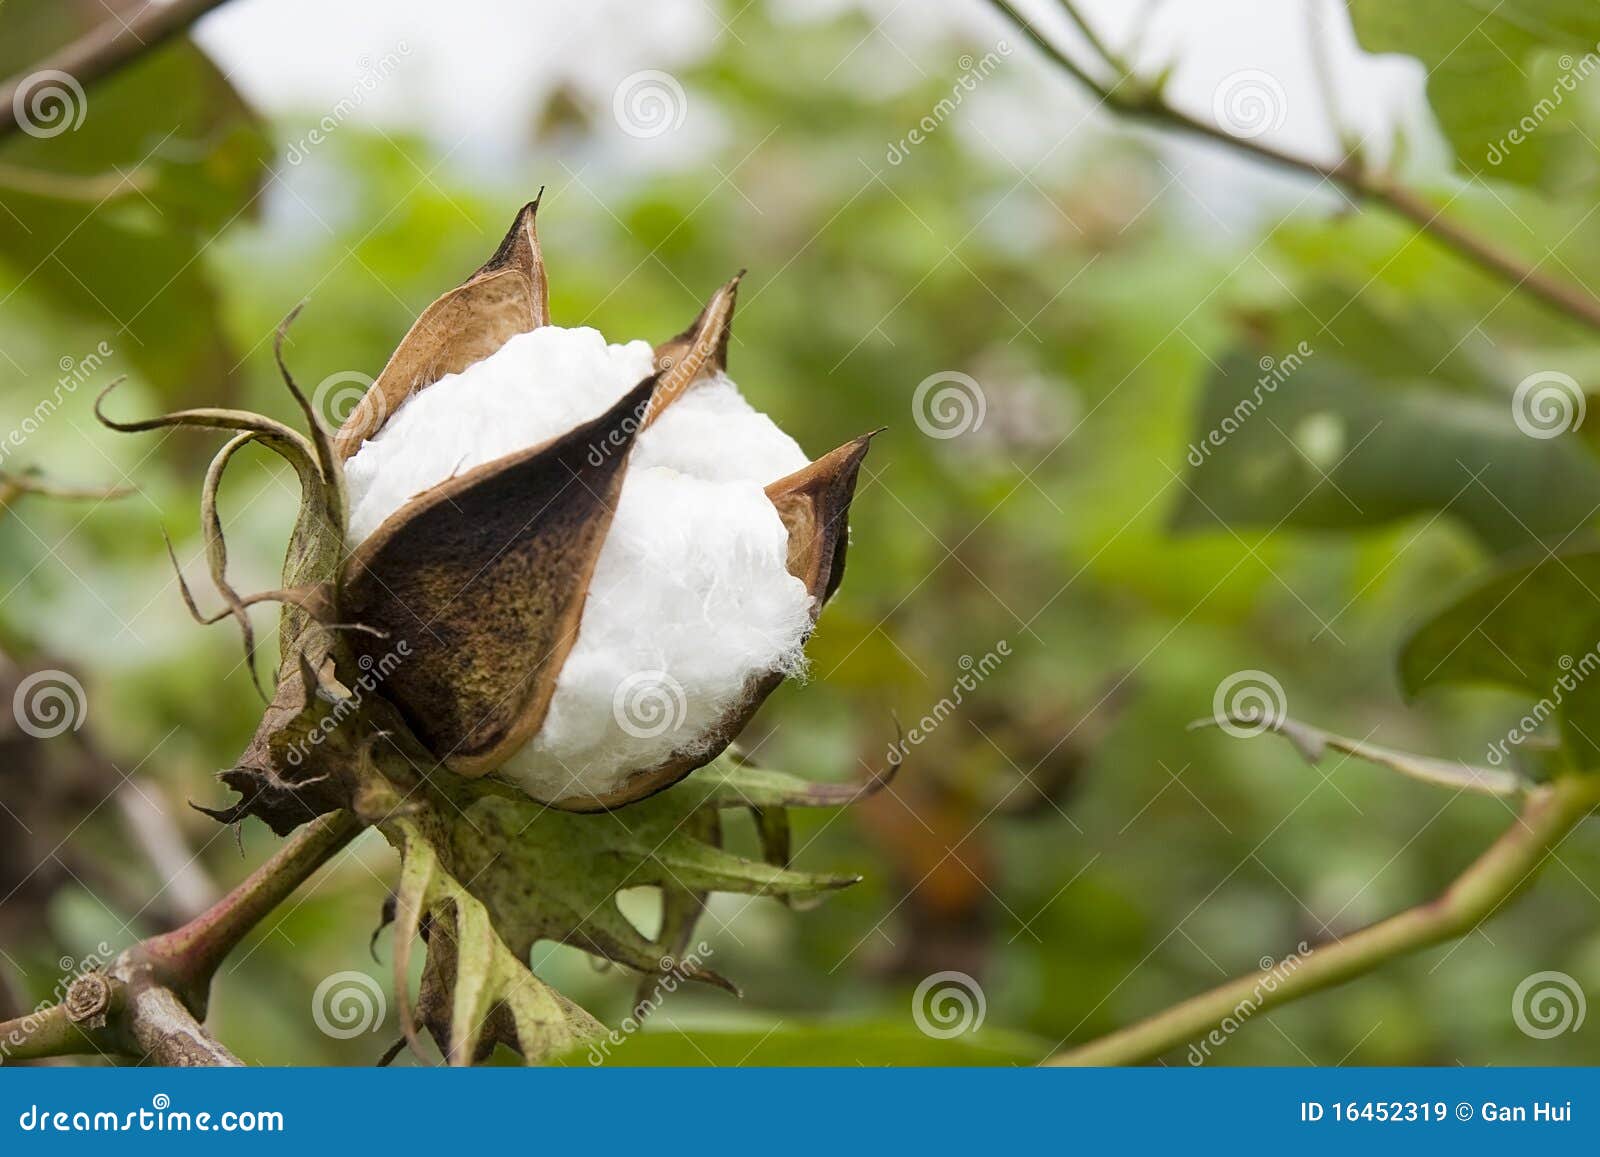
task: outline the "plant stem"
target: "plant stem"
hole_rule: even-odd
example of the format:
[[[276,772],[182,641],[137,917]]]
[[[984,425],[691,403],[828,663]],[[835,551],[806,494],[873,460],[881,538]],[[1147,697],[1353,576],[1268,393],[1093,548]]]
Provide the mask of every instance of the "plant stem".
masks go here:
[[[0,1063],[109,1051],[112,1047],[102,1034],[75,1023],[68,1016],[65,1006],[57,1004],[0,1024]]]
[[[69,1013],[73,989],[65,1002],[0,1024],[0,1062],[99,1052],[131,1054],[142,1061],[175,1066],[234,1066],[242,1063],[202,1028],[212,976],[225,958],[257,924],[336,853],[366,829],[354,813],[343,811],[322,816],[295,831],[271,858],[203,914],[174,931],[145,940],[125,951],[103,975],[105,999],[94,1022],[74,1023]]]
[[[129,20],[109,15],[84,35],[0,85],[0,140],[17,130],[16,96],[32,76],[43,71],[54,70],[66,73],[85,86],[114,72],[136,58],[155,49],[186,30],[201,17],[220,5],[225,0],[171,0],[167,3],[148,2]]]
[[[1045,1064],[1086,1066],[1144,1063],[1218,1028],[1226,1018],[1242,1019],[1358,977],[1397,957],[1462,936],[1487,919],[1526,888],[1541,869],[1549,852],[1600,803],[1600,776],[1573,775],[1534,792],[1509,829],[1438,897],[1339,940],[1311,948],[1290,971],[1283,963],[1236,978],[1133,1025],[1050,1058]]]
[[[1157,89],[1141,86],[1125,77],[1111,86],[1101,82],[1046,37],[1006,0],[990,0],[1050,61],[1068,73],[1106,105],[1128,117],[1221,143],[1274,165],[1329,181],[1355,196],[1382,205],[1467,260],[1571,318],[1600,330],[1600,300],[1581,286],[1540,272],[1534,265],[1443,214],[1443,210],[1387,176],[1364,169],[1347,158],[1331,164],[1285,152],[1259,139],[1239,137],[1168,104]],[[1070,16],[1081,29],[1088,27],[1073,5],[1063,2]],[[1107,68],[1119,69],[1119,62],[1099,47]],[[1092,48],[1102,42],[1091,34],[1088,38]]]
[[[342,848],[351,842],[364,828],[352,812],[342,811],[322,816],[296,830],[269,860],[200,916],[177,929],[142,942],[131,951],[138,964],[147,965],[161,983],[174,989],[196,1013],[203,1016],[211,978],[227,955],[269,913]]]
[[[159,985],[151,985],[135,991],[129,998],[127,1030],[137,1048],[142,1063],[173,1067],[240,1067],[242,1062],[209,1034],[172,990]]]

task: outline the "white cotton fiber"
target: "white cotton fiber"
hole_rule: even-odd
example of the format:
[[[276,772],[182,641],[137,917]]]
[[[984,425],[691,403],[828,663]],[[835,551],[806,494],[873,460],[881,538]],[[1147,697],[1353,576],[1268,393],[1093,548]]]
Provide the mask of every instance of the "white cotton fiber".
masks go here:
[[[807,464],[796,442],[745,401],[732,381],[722,375],[692,387],[637,437],[615,515],[600,555],[575,645],[566,659],[542,730],[496,774],[545,801],[606,792],[627,775],[702,745],[751,679],[772,671],[799,671],[811,600],[802,582],[786,571],[787,534],[763,488]],[[404,404],[346,465],[351,512],[349,542],[355,546],[412,497],[463,471],[557,436],[601,413],[652,371],[652,347],[641,341],[609,346],[596,330],[544,327],[514,338],[488,359],[432,385]]]

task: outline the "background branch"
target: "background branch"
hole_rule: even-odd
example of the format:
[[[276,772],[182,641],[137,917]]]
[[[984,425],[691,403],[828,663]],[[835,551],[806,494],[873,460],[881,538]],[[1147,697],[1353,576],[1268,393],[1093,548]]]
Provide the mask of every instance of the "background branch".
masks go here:
[[[1062,0],[1062,5],[1100,59],[1099,63],[1119,77],[1113,84],[1103,83],[1067,54],[1006,0],[989,1],[1053,63],[1069,74],[1109,108],[1131,118],[1217,142],[1281,168],[1309,175],[1336,185],[1356,197],[1379,204],[1408,221],[1463,258],[1575,320],[1600,330],[1600,299],[1581,286],[1542,274],[1533,264],[1447,216],[1443,210],[1386,174],[1369,171],[1353,155],[1328,163],[1286,152],[1260,139],[1239,137],[1168,104],[1158,83],[1140,83],[1092,30],[1070,0]]]
[[[0,140],[17,130],[16,98],[30,77],[41,71],[56,70],[67,73],[85,87],[106,76],[185,31],[202,16],[220,5],[225,0],[172,0],[168,4],[151,1],[130,19],[108,17],[89,32],[0,85]]]
[[[1509,829],[1436,899],[1301,955],[1292,971],[1282,963],[1239,977],[1126,1028],[1052,1057],[1046,1064],[1092,1066],[1142,1063],[1215,1030],[1228,1018],[1240,1020],[1358,977],[1397,957],[1462,936],[1487,919],[1527,888],[1544,864],[1548,853],[1600,803],[1600,776],[1570,776],[1534,793]]]

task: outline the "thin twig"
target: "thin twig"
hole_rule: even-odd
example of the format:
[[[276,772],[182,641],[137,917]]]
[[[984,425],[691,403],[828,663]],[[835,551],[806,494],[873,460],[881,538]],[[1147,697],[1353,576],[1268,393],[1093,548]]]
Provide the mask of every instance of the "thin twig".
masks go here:
[[[1600,803],[1600,777],[1575,775],[1535,792],[1506,832],[1437,898],[1336,941],[1313,947],[1296,958],[1291,969],[1286,961],[1232,980],[1123,1029],[1052,1057],[1046,1064],[1082,1066],[1124,1065],[1145,1062],[1219,1029],[1228,1019],[1240,1020],[1358,977],[1395,958],[1462,936],[1492,916],[1533,882],[1551,850]]]
[[[1167,103],[1158,86],[1119,82],[1109,87],[1096,79],[1005,0],[989,1],[1047,57],[1112,109],[1134,119],[1208,139],[1246,153],[1275,166],[1310,175],[1338,186],[1357,197],[1377,203],[1416,225],[1421,230],[1472,263],[1579,322],[1600,330],[1600,300],[1582,286],[1546,275],[1524,259],[1443,214],[1443,210],[1389,176],[1362,168],[1349,157],[1330,163],[1286,152],[1260,139],[1238,137],[1216,125],[1197,118]],[[1060,0],[1078,25],[1085,24],[1069,0]],[[1114,71],[1118,65],[1114,59],[1101,61]]]
[[[107,17],[87,33],[0,85],[0,140],[18,129],[17,97],[32,77],[43,71],[62,71],[86,87],[180,34],[225,0],[172,0],[168,4],[150,1],[131,19]]]

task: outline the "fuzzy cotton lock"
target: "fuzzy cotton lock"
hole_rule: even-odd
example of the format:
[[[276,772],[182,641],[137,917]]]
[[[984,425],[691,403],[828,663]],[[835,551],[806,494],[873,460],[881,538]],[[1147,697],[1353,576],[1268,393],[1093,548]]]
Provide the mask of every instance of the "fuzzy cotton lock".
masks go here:
[[[662,344],[609,344],[593,328],[563,329],[550,322],[533,202],[523,209],[491,261],[424,311],[334,440],[348,489],[347,561],[338,581],[339,617],[381,631],[350,636],[359,659],[374,663],[403,639],[411,656],[388,673],[382,688],[420,742],[452,772],[503,779],[539,801],[573,811],[624,805],[666,787],[722,752],[782,678],[803,668],[803,643],[843,575],[847,513],[870,434],[810,462],[794,440],[746,402],[724,371],[738,278],[719,289],[687,331]]]

